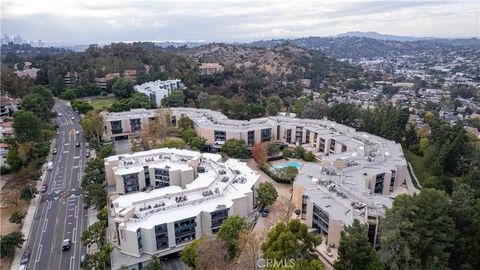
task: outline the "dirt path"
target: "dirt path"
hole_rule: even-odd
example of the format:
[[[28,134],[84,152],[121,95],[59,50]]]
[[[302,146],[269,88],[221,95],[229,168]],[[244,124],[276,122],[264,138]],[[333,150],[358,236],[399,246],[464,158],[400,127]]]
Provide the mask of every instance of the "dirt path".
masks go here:
[[[20,172],[15,174],[4,176],[2,176],[2,180],[6,180],[5,181],[2,188],[0,192],[0,235],[5,235],[12,232],[21,230],[22,224],[14,224],[9,222],[9,219],[12,213],[16,211],[25,212],[28,210],[29,202],[19,199],[20,195],[20,191],[23,186],[33,185],[37,182],[29,180],[26,172]],[[12,262],[12,258],[5,258],[0,261],[0,270],[5,270],[9,269]]]

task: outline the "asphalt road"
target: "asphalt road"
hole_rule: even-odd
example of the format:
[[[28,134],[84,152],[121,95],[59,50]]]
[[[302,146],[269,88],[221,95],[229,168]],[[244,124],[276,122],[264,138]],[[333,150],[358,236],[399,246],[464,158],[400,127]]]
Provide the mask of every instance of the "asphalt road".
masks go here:
[[[47,172],[45,181],[48,185],[47,192],[43,193],[38,207],[35,214],[27,247],[32,252],[28,269],[49,270],[53,269],[64,270],[80,269],[80,258],[86,251],[80,241],[81,233],[87,228],[87,210],[83,208],[80,185],[86,159],[85,154],[86,149],[82,131],[79,122],[79,117],[65,101],[56,101],[54,111],[62,115],[55,120],[59,126],[59,133],[56,138],[56,148],[58,153],[52,156],[53,170]],[[61,243],[65,239],[71,239],[71,250],[62,251]],[[76,142],[80,142],[80,147],[75,146]],[[80,135],[75,135],[78,130]],[[73,115],[75,120],[70,119]]]

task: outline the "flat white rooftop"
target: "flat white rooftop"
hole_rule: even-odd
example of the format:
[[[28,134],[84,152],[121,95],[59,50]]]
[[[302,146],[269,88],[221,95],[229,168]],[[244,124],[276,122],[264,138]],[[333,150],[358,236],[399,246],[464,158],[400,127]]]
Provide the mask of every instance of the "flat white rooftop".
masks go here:
[[[246,164],[235,159],[230,159],[225,162],[219,162],[222,158],[216,154],[202,154],[193,151],[163,148],[133,154],[110,157],[106,160],[120,160],[126,163],[127,171],[130,166],[143,168],[143,162],[155,162],[153,163],[163,162],[169,166],[178,166],[184,169],[191,168],[187,160],[179,161],[177,157],[199,158],[199,165],[205,169],[205,173],[199,173],[197,178],[184,188],[173,186],[155,189],[148,192],[138,192],[122,195],[113,200],[113,208],[117,216],[116,220],[125,224],[127,230],[135,230],[139,228],[151,228],[156,225],[196,216],[202,211],[211,212],[220,209],[231,207],[234,199],[243,197],[248,193],[258,180],[260,176],[249,168]],[[170,155],[170,159],[162,161],[151,160],[161,154],[164,157]],[[129,164],[133,160],[138,163]],[[176,162],[184,162],[180,164]],[[131,217],[127,217],[130,213]]]

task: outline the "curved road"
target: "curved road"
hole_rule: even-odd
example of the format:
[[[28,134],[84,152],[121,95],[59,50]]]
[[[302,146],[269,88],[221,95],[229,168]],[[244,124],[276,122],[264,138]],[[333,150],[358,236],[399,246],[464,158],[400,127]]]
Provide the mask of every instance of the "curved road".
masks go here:
[[[63,116],[57,117],[56,121],[59,126],[59,133],[56,138],[56,148],[58,153],[52,156],[53,170],[48,171],[44,183],[48,184],[47,192],[43,193],[36,211],[27,245],[32,254],[29,262],[28,269],[49,270],[53,269],[64,270],[80,269],[80,257],[86,252],[80,241],[81,233],[87,228],[87,210],[83,209],[80,185],[85,163],[85,145],[81,128],[78,121],[79,117],[65,101],[57,100],[54,106],[54,111]],[[61,244],[63,240],[68,238],[72,241],[70,250],[62,251]],[[75,146],[76,142],[80,142],[80,147]],[[75,135],[78,130],[80,135]],[[73,115],[75,120],[70,119]]]

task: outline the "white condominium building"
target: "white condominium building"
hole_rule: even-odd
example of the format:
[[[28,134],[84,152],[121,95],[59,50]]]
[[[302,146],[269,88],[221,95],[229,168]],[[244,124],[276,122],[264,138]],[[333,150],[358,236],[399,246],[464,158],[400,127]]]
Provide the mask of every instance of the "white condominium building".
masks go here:
[[[138,153],[112,156],[105,159],[105,166],[107,182],[114,190],[110,193],[112,224],[111,229],[114,236],[114,243],[118,250],[114,252],[113,270],[125,265],[130,269],[137,269],[150,260],[152,254],[163,256],[180,251],[193,240],[205,234],[215,234],[228,216],[235,215],[246,217],[253,212],[256,198],[255,189],[261,177],[244,163],[232,158],[222,163],[220,155],[168,148],[162,148]]]
[[[147,95],[153,103],[155,103],[157,107],[161,106],[162,99],[170,95],[173,90],[179,89],[183,89],[184,87],[179,78],[174,80],[168,80],[164,81],[160,80],[147,82],[140,85],[135,85],[134,90],[140,93]]]

